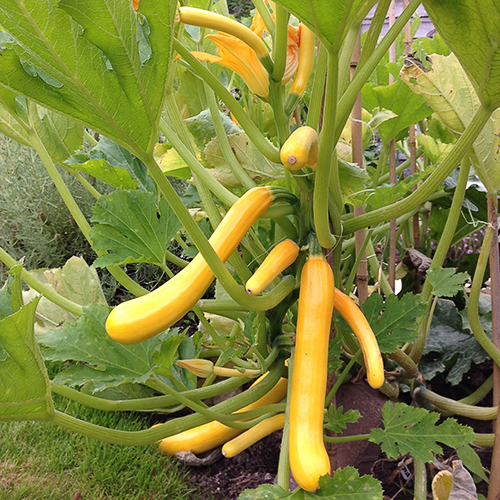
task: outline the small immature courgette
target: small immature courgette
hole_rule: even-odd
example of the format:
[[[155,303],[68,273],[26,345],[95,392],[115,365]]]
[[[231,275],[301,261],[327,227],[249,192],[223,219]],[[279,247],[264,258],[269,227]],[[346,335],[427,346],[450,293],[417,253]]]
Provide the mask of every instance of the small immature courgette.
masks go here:
[[[280,158],[283,165],[288,169],[294,171],[299,170],[305,166],[314,167],[317,162],[319,151],[318,134],[314,128],[307,126],[303,126],[296,129],[288,138],[283,145],[280,151]]]
[[[225,443],[222,448],[222,454],[227,458],[232,458],[270,434],[278,430],[283,429],[285,421],[285,413],[280,413],[264,420],[238,436]]]
[[[152,337],[169,327],[185,315],[202,296],[214,279],[214,274],[201,254],[198,254],[190,263],[164,285],[146,295],[121,303],[110,312],[106,324],[106,330],[113,339],[123,344],[135,344]],[[226,261],[257,218],[265,212],[275,198],[272,187],[256,187],[246,192],[229,210],[210,238],[210,243],[222,261]]]
[[[334,303],[334,280],[331,268],[324,258],[322,250],[317,241],[312,240],[308,260],[302,270],[299,295],[295,350],[292,373],[289,415],[289,453],[290,467],[295,480],[300,487],[309,492],[315,491],[319,486],[319,477],[330,473],[330,461],[323,441],[323,425],[327,378],[328,347]]]
[[[300,249],[294,241],[287,239],[276,245],[270,253],[266,257],[262,263],[246,284],[246,289],[249,294],[256,295],[260,293],[271,284],[274,279],[285,269],[291,265],[296,259]]]

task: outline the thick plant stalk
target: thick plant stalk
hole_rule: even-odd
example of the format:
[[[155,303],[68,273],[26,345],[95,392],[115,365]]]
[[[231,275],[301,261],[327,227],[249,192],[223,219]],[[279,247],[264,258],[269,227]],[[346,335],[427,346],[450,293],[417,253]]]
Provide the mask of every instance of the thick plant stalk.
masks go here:
[[[196,413],[175,419],[156,427],[138,431],[126,431],[113,429],[86,422],[58,411],[47,420],[66,429],[104,442],[126,446],[134,446],[154,443],[159,440],[191,428],[208,422],[211,418]],[[283,370],[282,362],[276,362],[269,371],[268,375],[262,382],[242,393],[211,407],[212,411],[227,413],[231,413],[255,401],[265,395],[278,381]]]

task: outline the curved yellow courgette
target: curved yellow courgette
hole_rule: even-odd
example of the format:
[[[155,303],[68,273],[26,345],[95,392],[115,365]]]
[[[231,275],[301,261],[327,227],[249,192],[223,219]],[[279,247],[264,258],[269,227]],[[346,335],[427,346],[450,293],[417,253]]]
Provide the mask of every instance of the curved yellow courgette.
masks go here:
[[[294,171],[301,169],[305,166],[314,167],[317,162],[319,151],[318,134],[314,128],[307,126],[303,126],[296,129],[288,138],[283,145],[280,151],[280,158],[283,165],[288,169]]]
[[[339,313],[352,329],[360,345],[364,357],[367,374],[367,379],[372,388],[378,389],[383,385],[384,379],[384,372],[383,361],[375,335],[364,315],[354,301],[348,296],[335,288],[335,311]]]
[[[283,429],[285,421],[285,414],[282,413],[264,420],[245,432],[225,443],[222,448],[222,454],[227,458],[232,458],[270,434],[278,430]]]
[[[294,241],[287,239],[276,245],[270,253],[266,257],[262,263],[246,284],[246,289],[249,294],[256,295],[260,293],[271,284],[274,279],[285,269],[291,265],[296,259],[300,250],[298,246]]]
[[[334,282],[332,270],[320,251],[311,254],[302,271],[299,298],[294,361],[293,362],[289,417],[289,451],[290,467],[294,478],[299,486],[310,493],[319,487],[319,477],[330,473],[330,461],[323,441],[323,425],[327,378],[328,348],[334,302]]]
[[[202,255],[198,254],[186,267],[161,287],[145,295],[120,304],[111,311],[106,322],[107,333],[115,340],[123,344],[131,344],[138,343],[152,337],[169,327],[185,315],[202,296],[215,277]],[[270,206],[274,198],[271,187],[257,187],[249,190],[231,207],[224,218],[208,240],[222,261],[226,261],[251,226]]]

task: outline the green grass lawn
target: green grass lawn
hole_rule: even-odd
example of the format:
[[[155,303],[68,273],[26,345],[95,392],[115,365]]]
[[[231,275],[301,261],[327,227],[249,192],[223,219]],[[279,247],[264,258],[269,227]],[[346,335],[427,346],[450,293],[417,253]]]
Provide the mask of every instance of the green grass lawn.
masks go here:
[[[0,424],[0,500],[66,500],[135,499],[196,500],[198,497],[181,463],[160,454],[156,446],[125,447],[104,443],[71,433],[46,422],[14,422]],[[138,430],[150,426],[146,416],[134,414],[101,412],[58,400],[58,408],[79,418],[111,428],[127,430]]]

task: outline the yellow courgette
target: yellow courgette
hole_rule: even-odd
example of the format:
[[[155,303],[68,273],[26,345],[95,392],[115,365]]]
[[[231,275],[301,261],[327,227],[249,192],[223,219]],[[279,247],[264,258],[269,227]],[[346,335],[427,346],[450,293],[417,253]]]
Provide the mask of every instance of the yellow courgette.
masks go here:
[[[319,151],[318,134],[314,128],[307,126],[303,126],[296,129],[288,138],[283,145],[280,151],[280,158],[283,165],[288,169],[294,171],[298,170],[307,165],[312,168],[316,165],[318,157]]]
[[[311,246],[309,258],[302,270],[299,296],[295,351],[292,372],[289,417],[289,453],[290,467],[294,478],[299,486],[310,493],[319,487],[319,477],[330,473],[330,463],[323,439],[323,425],[327,378],[328,348],[334,302],[334,280],[331,268],[324,258],[317,241],[315,247]]]
[[[367,379],[372,388],[378,389],[383,385],[384,379],[384,372],[383,361],[376,338],[371,327],[362,312],[353,300],[348,296],[335,288],[335,311],[339,313],[352,329],[360,345],[364,357],[367,374]]]
[[[185,315],[202,296],[214,279],[213,273],[202,255],[198,254],[186,267],[161,287],[145,295],[120,304],[111,311],[106,322],[106,330],[113,339],[123,344],[131,344],[138,343],[152,337],[169,327]],[[222,261],[226,261],[251,226],[270,206],[274,198],[273,189],[269,187],[257,187],[249,190],[233,205],[209,239],[210,243]]]
[[[245,432],[225,443],[222,448],[222,454],[227,458],[232,458],[270,434],[278,430],[283,429],[285,421],[285,414],[282,413],[264,420]]]
[[[256,295],[260,293],[271,284],[274,279],[285,269],[291,265],[296,259],[300,249],[294,241],[287,239],[276,245],[270,253],[266,257],[262,263],[246,284],[246,289],[249,294]]]

